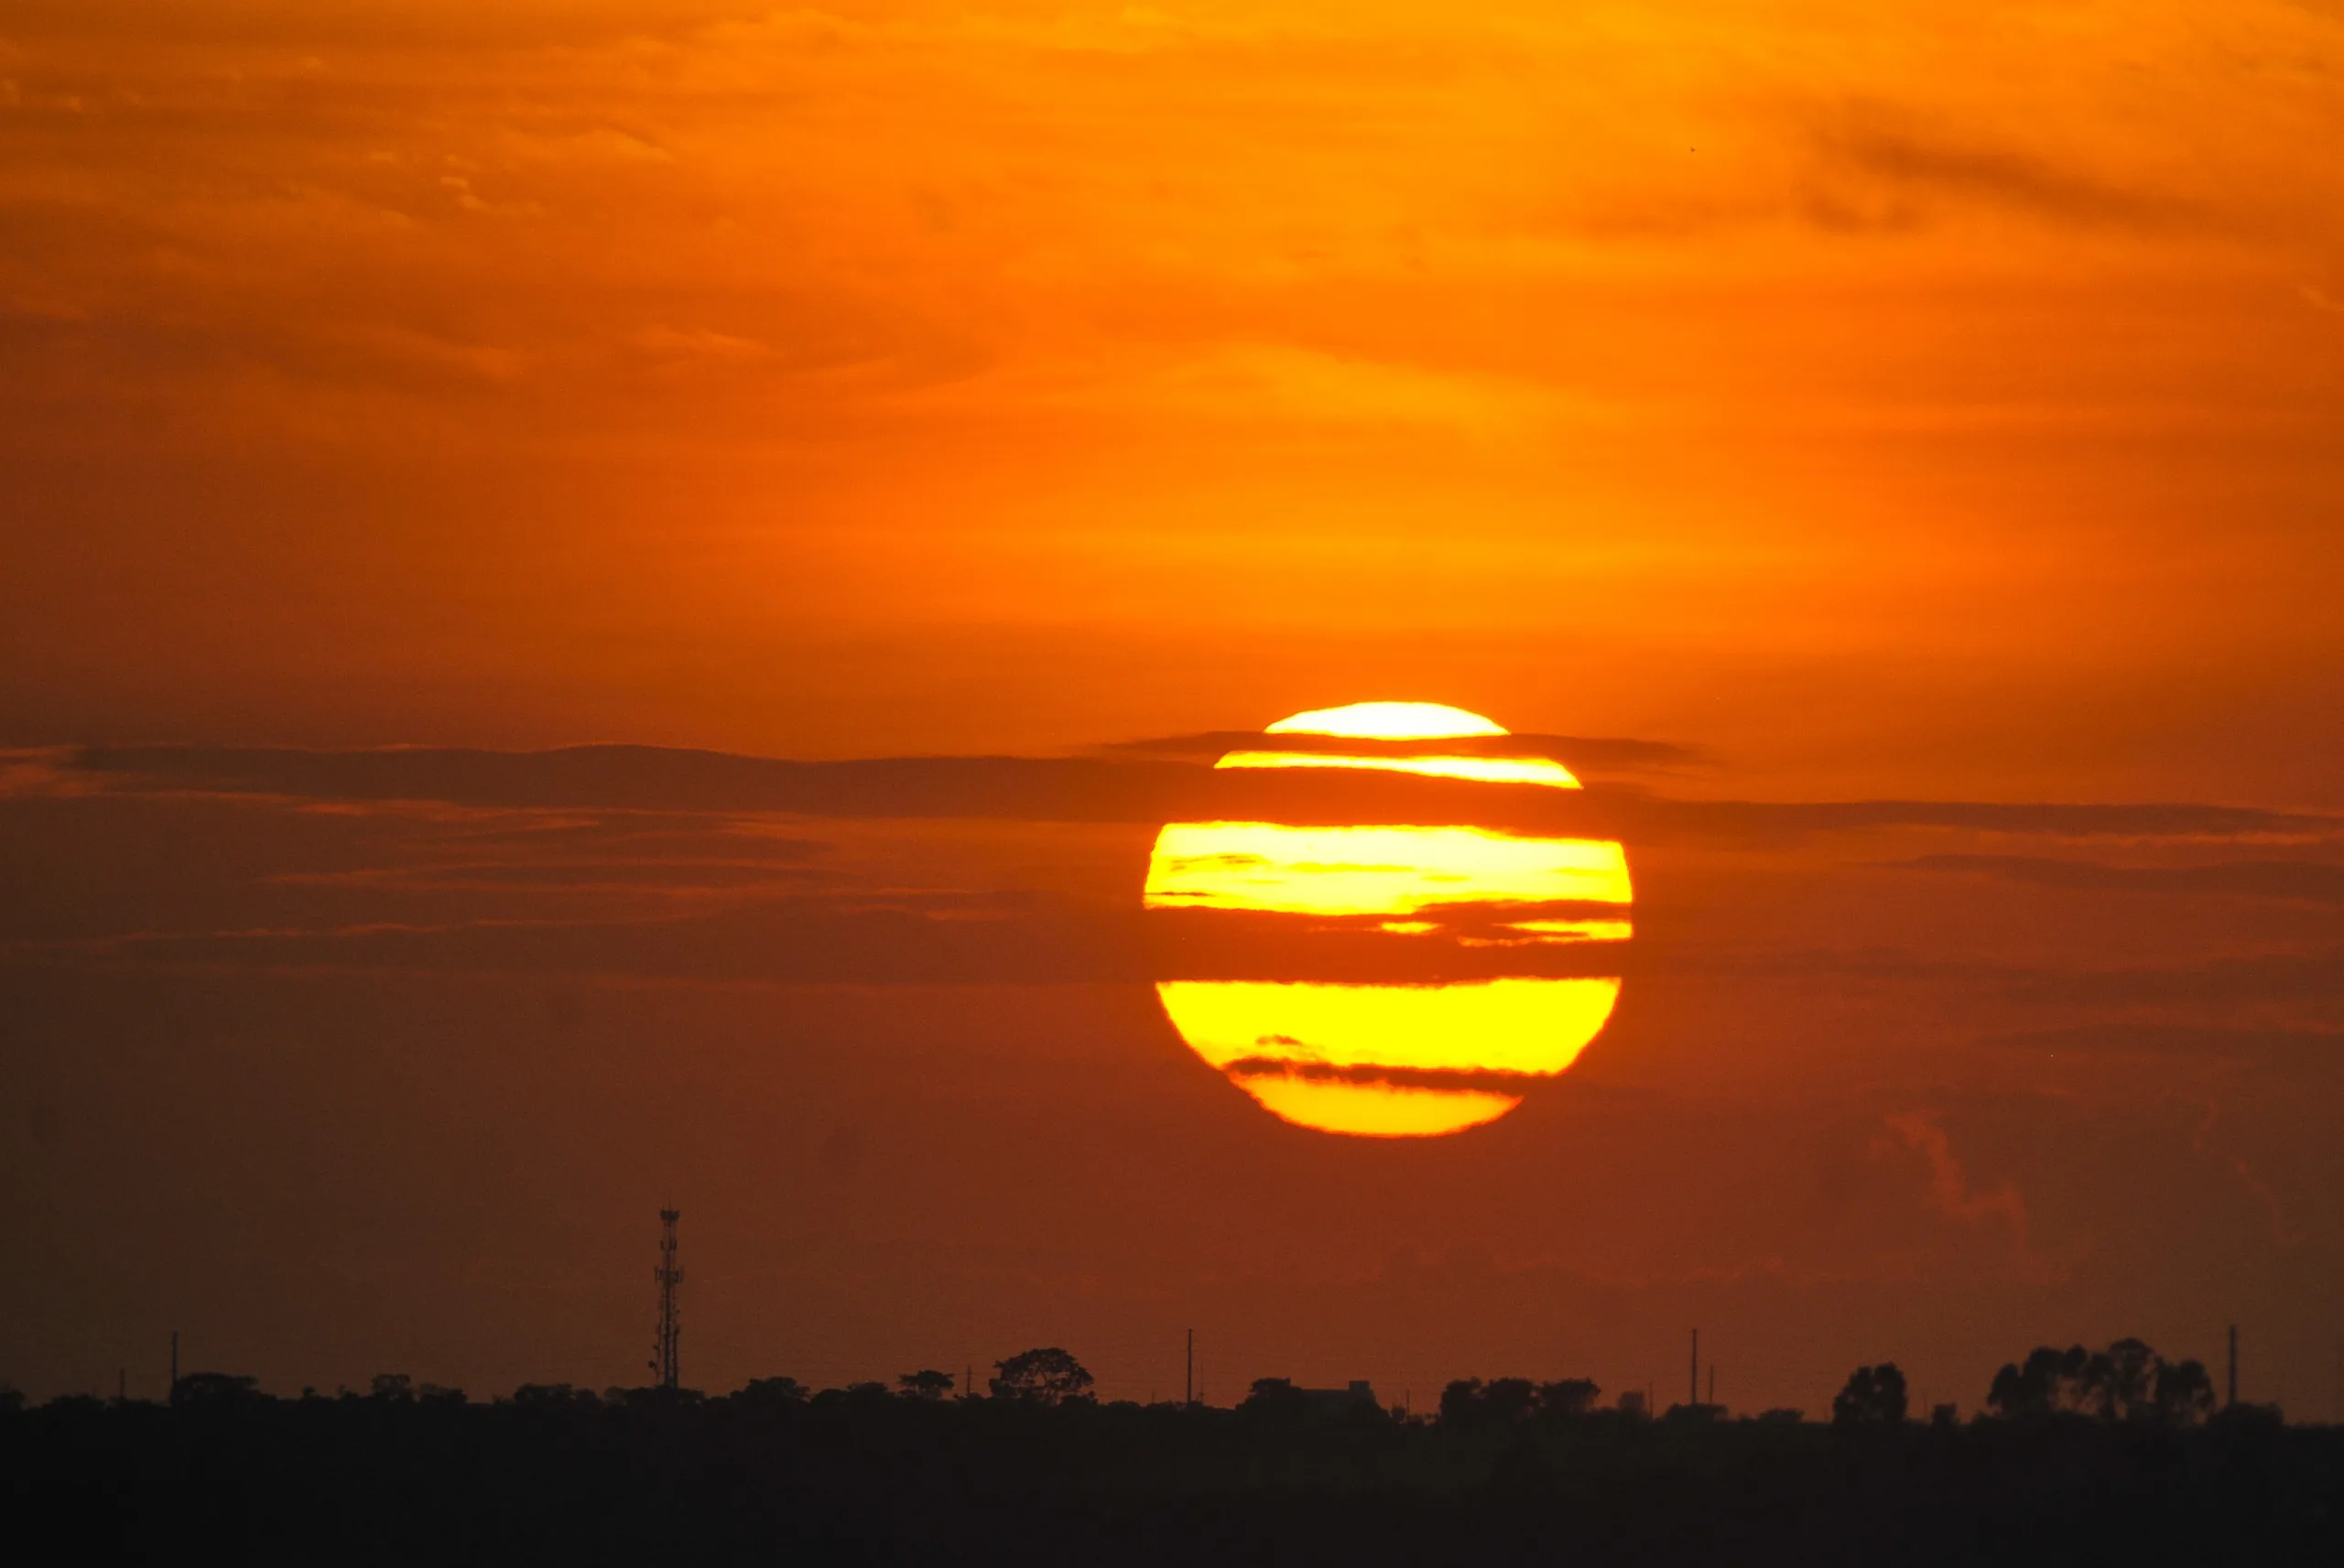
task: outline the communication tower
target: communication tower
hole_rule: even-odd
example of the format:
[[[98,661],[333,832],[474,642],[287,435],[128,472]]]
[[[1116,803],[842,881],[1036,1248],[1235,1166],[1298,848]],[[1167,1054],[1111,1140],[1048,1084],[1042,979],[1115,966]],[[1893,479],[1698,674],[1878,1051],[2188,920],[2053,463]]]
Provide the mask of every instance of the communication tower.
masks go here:
[[[673,1390],[679,1386],[678,1342],[679,1338],[678,1289],[684,1276],[677,1262],[678,1209],[661,1209],[662,1232],[659,1260],[654,1277],[659,1287],[659,1315],[654,1357],[649,1364],[660,1388]]]

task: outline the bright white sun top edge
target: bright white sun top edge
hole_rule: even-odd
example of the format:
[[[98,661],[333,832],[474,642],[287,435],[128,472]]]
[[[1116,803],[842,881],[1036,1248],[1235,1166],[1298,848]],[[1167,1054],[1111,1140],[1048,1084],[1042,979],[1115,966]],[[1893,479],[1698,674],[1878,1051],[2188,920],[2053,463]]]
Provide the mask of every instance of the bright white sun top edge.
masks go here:
[[[1405,741],[1506,735],[1508,730],[1481,716],[1447,705],[1415,702],[1373,701],[1298,713],[1266,726],[1265,734],[1314,734],[1344,738]]]

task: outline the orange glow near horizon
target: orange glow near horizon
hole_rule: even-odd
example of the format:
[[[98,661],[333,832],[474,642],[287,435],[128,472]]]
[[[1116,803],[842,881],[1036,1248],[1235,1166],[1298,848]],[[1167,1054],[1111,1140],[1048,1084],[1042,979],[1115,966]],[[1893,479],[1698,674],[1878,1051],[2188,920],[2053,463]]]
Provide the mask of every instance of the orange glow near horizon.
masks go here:
[[[1197,1054],[1280,1119],[1323,1131],[1377,1137],[1439,1136],[1496,1120],[1521,1101],[1506,1082],[1551,1076],[1568,1070],[1611,1018],[1621,987],[1619,979],[1519,975],[1439,983],[1371,983],[1214,978],[1165,979],[1156,988],[1168,1020]],[[1527,837],[1466,824],[1293,825],[1255,820],[1167,823],[1152,855],[1142,902],[1148,910],[1278,915],[1303,930],[1329,918],[1385,915],[1372,940],[1390,942],[1395,968],[1437,953],[1534,947],[1628,939],[1632,926],[1625,917],[1562,918],[1547,912],[1556,904],[1629,905],[1633,895],[1623,849],[1615,841]],[[1576,789],[1579,782],[1553,759],[1352,755],[1239,750],[1220,759],[1220,768],[1384,769],[1489,783],[1533,782]],[[1480,716],[1426,704],[1366,704],[1299,715],[1266,731],[1431,741],[1505,732]],[[1442,912],[1519,904],[1525,918],[1490,928],[1441,919]]]

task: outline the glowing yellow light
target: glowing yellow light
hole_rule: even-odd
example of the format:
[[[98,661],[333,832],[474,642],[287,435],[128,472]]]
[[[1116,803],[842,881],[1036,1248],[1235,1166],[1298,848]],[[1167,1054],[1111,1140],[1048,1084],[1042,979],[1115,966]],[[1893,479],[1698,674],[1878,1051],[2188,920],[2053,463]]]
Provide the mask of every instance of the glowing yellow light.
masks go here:
[[[1484,973],[1507,964],[1503,949],[1627,940],[1632,893],[1623,847],[1614,841],[1520,836],[1480,826],[1379,823],[1314,826],[1221,819],[1167,824],[1158,836],[1143,895],[1148,909],[1182,912],[1183,932],[1209,930],[1222,914],[1247,917],[1221,931],[1263,930],[1262,915],[1293,932],[1323,931],[1329,919],[1366,916],[1341,937],[1343,953],[1388,941],[1395,973]],[[1427,985],[1201,979],[1162,981],[1157,992],[1173,1027],[1201,1057],[1282,1120],[1329,1132],[1391,1138],[1440,1136],[1492,1121],[1519,1105],[1522,1085],[1568,1070],[1609,1022],[1622,988],[1618,978],[1503,975]],[[1508,733],[1480,715],[1428,703],[1366,703],[1297,715],[1269,727],[1267,734],[1421,743],[1303,751],[1297,742],[1235,750],[1218,760],[1220,769],[1375,770],[1479,783],[1579,788],[1568,768],[1548,757],[1460,755],[1476,748],[1439,742]],[[1481,948],[1470,966],[1453,967],[1444,955]]]
[[[1296,733],[1397,741],[1443,739],[1470,736],[1503,736],[1509,732],[1482,716],[1445,705],[1410,702],[1364,702],[1340,708],[1302,712],[1269,725],[1264,732],[1274,734]]]
[[[1412,914],[1431,904],[1466,903],[1630,902],[1632,895],[1623,851],[1617,842],[1522,838],[1472,827],[1302,827],[1254,822],[1170,823],[1159,834],[1144,895],[1148,908],[1189,907],[1321,914]]]
[[[1494,783],[1525,783],[1568,789],[1580,788],[1579,781],[1559,763],[1550,759],[1520,757],[1357,756],[1306,752],[1238,751],[1221,757],[1215,766],[1225,769],[1329,768],[1377,770]]]
[[[1542,1076],[1563,1072],[1601,1031],[1615,1005],[1621,981],[1612,978],[1508,978],[1439,986],[1349,985],[1329,983],[1198,980],[1161,982],[1157,991],[1176,1028],[1200,1057],[1222,1071],[1243,1063],[1277,1063],[1336,1067]]]
[[[1434,1089],[1381,1084],[1356,1084],[1267,1076],[1246,1076],[1236,1080],[1257,1102],[1286,1121],[1318,1130],[1367,1137],[1433,1137],[1457,1132],[1497,1119],[1520,1104],[1519,1097],[1480,1090]]]

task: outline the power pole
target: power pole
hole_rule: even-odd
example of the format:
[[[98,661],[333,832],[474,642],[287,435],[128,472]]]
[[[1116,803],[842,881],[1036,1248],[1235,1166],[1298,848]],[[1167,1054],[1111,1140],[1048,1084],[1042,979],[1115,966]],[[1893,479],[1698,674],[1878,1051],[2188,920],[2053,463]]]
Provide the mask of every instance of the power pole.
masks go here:
[[[659,1264],[655,1268],[655,1280],[659,1287],[660,1313],[651,1368],[661,1389],[676,1390],[679,1383],[679,1331],[678,1289],[684,1276],[677,1262],[678,1209],[661,1209],[662,1232]]]
[[[2238,1401],[2238,1326],[2234,1323],[2228,1328],[2228,1348],[2227,1406],[2235,1406]]]
[[[1187,1353],[1186,1374],[1184,1384],[1185,1402],[1190,1404],[1195,1403],[1194,1355],[1194,1329],[1189,1327],[1187,1331]]]

